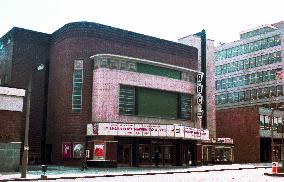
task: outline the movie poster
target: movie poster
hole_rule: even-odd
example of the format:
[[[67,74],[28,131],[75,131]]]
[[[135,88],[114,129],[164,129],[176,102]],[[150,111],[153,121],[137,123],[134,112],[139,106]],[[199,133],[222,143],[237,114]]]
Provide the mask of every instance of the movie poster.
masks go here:
[[[71,142],[65,142],[67,143],[63,143],[62,146],[62,158],[64,159],[68,159],[72,157],[72,146]]]
[[[94,155],[94,160],[104,160],[105,158],[105,143],[103,142],[95,142],[94,149],[94,153],[93,157]]]

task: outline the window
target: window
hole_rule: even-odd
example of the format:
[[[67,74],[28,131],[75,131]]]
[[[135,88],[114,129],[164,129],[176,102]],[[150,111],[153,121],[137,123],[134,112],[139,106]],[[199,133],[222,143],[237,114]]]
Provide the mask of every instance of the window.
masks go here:
[[[249,44],[245,44],[244,47],[244,54],[249,53],[250,48],[249,50]]]
[[[268,70],[269,71],[264,71],[262,72],[263,78],[263,82],[269,81],[270,75],[270,71]]]
[[[216,90],[221,90],[221,80],[217,80],[216,83]]]
[[[275,62],[281,62],[282,61],[281,58],[281,52],[280,51],[275,53],[274,52]]]
[[[227,89],[227,79],[223,79],[222,81],[221,79],[222,85],[222,89]]]
[[[245,97],[245,93],[246,92],[243,91],[239,92],[239,100],[240,102],[244,101]]]
[[[227,58],[231,58],[232,56],[232,49],[230,48],[226,50],[226,52]]]
[[[238,92],[234,92],[233,96],[234,98],[234,102],[239,102],[239,93]]]
[[[255,42],[255,50],[257,51],[261,49],[261,40],[259,40]]]
[[[250,66],[250,68],[252,68],[256,67],[256,58],[254,56],[253,58],[249,58]]]
[[[266,98],[270,97],[270,88],[269,87],[265,87],[264,89],[263,87],[263,92],[262,93],[264,98]]]
[[[227,64],[226,64],[222,66],[222,74],[226,74],[228,72],[227,69]]]
[[[216,66],[216,75],[222,75],[222,65],[218,66]]]
[[[240,60],[239,62],[238,60],[238,69],[239,71],[244,69],[244,60]]]
[[[257,89],[252,89],[251,92],[251,98],[252,100],[256,100],[257,98]]]
[[[245,82],[245,76],[241,76],[237,78],[239,78],[239,84],[238,85],[240,86],[244,86]]]
[[[265,119],[263,115],[259,115],[259,123],[260,129],[264,129],[265,121]]]
[[[226,104],[228,101],[228,95],[227,94],[223,94],[221,95],[222,99],[221,97],[222,100],[222,104]]]
[[[261,57],[263,64],[264,65],[265,65],[269,64],[268,55],[262,55]]]
[[[245,69],[249,69],[250,67],[250,63],[249,59],[245,59],[244,62],[244,67]]]
[[[233,83],[233,87],[237,87],[238,85],[238,77],[233,77],[232,81]]]
[[[262,72],[257,72],[257,83],[261,83],[263,80]]]
[[[245,81],[244,79],[245,85],[249,85],[250,83],[250,75],[245,75]]]
[[[135,87],[132,86],[120,85],[119,98],[119,114],[124,115],[134,115],[135,113]]]
[[[256,81],[257,77],[256,79],[257,74],[255,73],[254,73],[250,75],[250,84],[252,84],[256,83]]]
[[[276,69],[272,70],[270,70],[270,80],[275,80],[276,78]]]
[[[268,47],[273,47],[274,45],[274,37],[271,37],[267,38]]]
[[[278,85],[277,88],[277,96],[283,96],[283,86],[282,85]]]
[[[234,101],[234,97],[233,93],[228,93],[228,103],[233,103]]]
[[[245,101],[247,101],[251,100],[251,90],[246,90],[245,93]]]
[[[257,91],[257,97],[258,99],[262,99],[263,97],[263,91],[262,93],[263,89],[262,88],[258,88]]]
[[[217,95],[216,99],[217,98],[216,102],[217,104],[218,105],[222,104],[222,99],[221,95]]]
[[[192,120],[192,96],[188,94],[179,93],[175,92],[171,92],[153,89],[144,88],[124,85],[120,85],[119,102],[119,114],[124,115],[135,115],[147,117],[167,118],[174,119],[183,119]]]
[[[273,97],[277,96],[277,90],[276,86],[271,86],[270,91],[270,95]]]
[[[82,101],[82,96],[83,78],[83,60],[75,60],[74,63],[73,80],[72,100],[72,111],[75,112],[79,112],[81,111]]]
[[[275,37],[274,35],[274,45],[276,46],[281,44],[281,42],[280,35],[276,35]]]
[[[257,56],[256,59],[256,67],[262,66],[262,63],[261,56]]]
[[[233,84],[232,83],[232,78],[228,78],[227,81],[227,88],[231,88]]]
[[[251,43],[249,43],[249,52],[254,52],[255,50],[255,43],[253,42]]]
[[[266,49],[268,44],[267,43],[267,39],[262,39],[261,42],[261,47],[262,49]]]

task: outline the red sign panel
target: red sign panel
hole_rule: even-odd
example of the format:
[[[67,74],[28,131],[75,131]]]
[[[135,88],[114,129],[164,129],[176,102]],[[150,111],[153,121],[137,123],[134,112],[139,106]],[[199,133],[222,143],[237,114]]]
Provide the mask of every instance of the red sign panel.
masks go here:
[[[72,146],[71,142],[67,142],[69,143],[63,143],[62,146],[62,158],[65,159],[73,157],[72,156],[72,152],[71,148],[72,150]]]
[[[105,146],[104,142],[95,142],[94,149],[94,159],[97,160],[104,160],[105,152]]]

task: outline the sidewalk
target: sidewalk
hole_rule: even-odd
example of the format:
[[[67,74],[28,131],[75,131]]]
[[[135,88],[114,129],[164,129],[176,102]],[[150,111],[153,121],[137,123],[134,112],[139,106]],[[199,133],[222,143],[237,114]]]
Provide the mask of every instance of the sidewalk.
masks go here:
[[[256,164],[243,164],[221,165],[204,166],[190,167],[179,167],[173,166],[169,167],[159,166],[158,168],[154,167],[129,167],[107,168],[88,168],[88,170],[82,171],[80,167],[71,167],[59,166],[51,165],[47,167],[47,174],[46,172],[47,179],[66,179],[85,178],[106,177],[123,176],[144,175],[165,174],[182,173],[205,172],[213,171],[236,170],[248,169],[267,168],[271,168],[271,163],[260,163]],[[0,180],[11,181],[40,180],[42,174],[41,170],[41,166],[29,166],[28,172],[27,174],[27,178],[25,179],[20,178],[21,175],[20,172],[8,173],[0,172]]]

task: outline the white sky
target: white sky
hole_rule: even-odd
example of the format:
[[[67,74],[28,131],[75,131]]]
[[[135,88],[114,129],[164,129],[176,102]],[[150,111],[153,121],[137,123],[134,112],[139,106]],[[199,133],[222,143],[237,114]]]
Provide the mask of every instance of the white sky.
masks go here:
[[[239,39],[239,32],[248,29],[265,24],[273,23],[284,20],[284,0],[187,0],[1,0],[0,5],[0,37],[10,30],[14,26],[47,33],[51,33],[63,26],[66,23],[78,21],[87,21],[99,23],[140,33],[168,40],[175,41],[184,36],[198,32],[205,28],[208,38],[215,40],[215,43],[220,42],[230,42]]]

